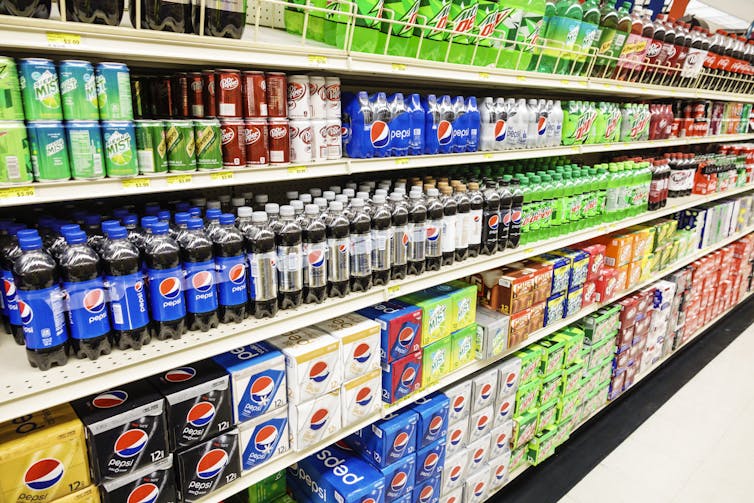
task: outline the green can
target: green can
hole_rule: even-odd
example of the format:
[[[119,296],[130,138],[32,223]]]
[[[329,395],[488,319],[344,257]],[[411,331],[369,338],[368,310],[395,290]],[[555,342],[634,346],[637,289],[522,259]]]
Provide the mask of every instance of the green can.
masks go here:
[[[0,124],[0,183],[5,184],[11,183],[15,184],[20,183],[27,183],[33,180],[29,146],[25,124],[20,121],[2,121]]]
[[[192,120],[170,120],[166,122],[166,139],[169,171],[195,171],[197,167],[195,153],[195,136]]]
[[[144,174],[164,172],[168,172],[168,162],[166,136],[164,122],[159,120],[138,120],[134,122],[135,128],[138,161],[140,174]]]
[[[139,168],[137,158],[137,149],[133,122],[129,121],[102,121],[102,133],[105,152],[105,164],[108,177],[132,177],[139,175]]]
[[[71,170],[71,174],[74,179],[98,179],[104,177],[103,154],[103,145],[100,124],[96,121],[67,121],[65,125]]]
[[[98,64],[96,70],[96,88],[98,100],[99,115],[102,120],[112,120],[116,121],[133,120],[133,111],[129,69],[126,65],[121,63],[104,62]]]
[[[99,120],[99,115],[98,101],[95,74],[92,65],[88,61],[66,60],[59,63],[60,90],[62,102],[63,114],[66,120]]]
[[[35,181],[41,182],[67,180],[71,177],[65,130],[61,121],[29,121],[27,125],[31,154],[32,167]]]
[[[19,60],[19,78],[26,120],[59,120],[63,119],[57,71],[54,63],[50,59],[36,58],[27,58]]]
[[[14,60],[8,57],[0,56],[0,120],[17,121],[24,120],[24,115],[17,69]]]
[[[221,169],[223,166],[223,161],[221,145],[221,139],[220,122],[216,119],[209,119],[205,120],[194,120],[196,160],[198,169],[205,170]]]

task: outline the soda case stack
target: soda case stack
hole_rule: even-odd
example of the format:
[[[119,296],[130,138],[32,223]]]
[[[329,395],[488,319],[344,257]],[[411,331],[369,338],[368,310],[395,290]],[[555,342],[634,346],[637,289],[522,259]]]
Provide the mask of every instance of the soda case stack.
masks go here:
[[[512,149],[557,147],[561,145],[563,138],[564,113],[560,100],[496,98],[480,98],[479,108],[481,121],[480,134],[480,151],[496,151]]]
[[[671,137],[693,137],[724,134],[742,134],[750,131],[750,118],[752,110],[751,104],[745,103],[712,102],[708,100],[692,101],[675,100],[672,105],[673,119]]]

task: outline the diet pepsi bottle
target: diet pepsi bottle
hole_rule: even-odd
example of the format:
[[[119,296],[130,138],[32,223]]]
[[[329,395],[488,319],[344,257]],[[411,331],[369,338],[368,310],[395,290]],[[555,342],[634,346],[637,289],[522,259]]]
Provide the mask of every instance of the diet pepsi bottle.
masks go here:
[[[345,297],[350,291],[350,275],[350,224],[343,212],[343,203],[333,200],[325,217],[326,228],[327,232],[328,254],[328,297]]]
[[[391,273],[391,259],[392,253],[391,232],[391,208],[387,205],[385,196],[381,194],[375,194],[373,197],[373,206],[371,214],[371,251],[372,283],[375,285],[384,285],[388,283]]]
[[[481,248],[480,252],[485,255],[491,255],[497,252],[498,246],[498,241],[500,217],[500,198],[496,189],[492,188],[487,188],[484,192],[484,202],[482,222]]]
[[[2,289],[0,292],[3,302],[3,316],[7,332],[11,333],[17,344],[24,345],[24,335],[23,324],[19,312],[17,292],[14,280],[13,269],[15,261],[22,253],[18,243],[17,233],[26,227],[21,224],[11,224],[8,229],[7,241],[0,248],[0,274],[2,277]]]
[[[181,267],[179,246],[173,239],[168,236],[168,224],[161,221],[150,226],[150,234],[146,241],[145,252],[145,262],[148,281],[151,312],[153,337],[159,340],[165,340],[169,338],[178,339],[187,332],[186,323],[186,303],[182,287],[183,271]]]
[[[205,332],[218,326],[219,322],[217,313],[218,299],[215,283],[215,265],[213,253],[213,243],[204,231],[204,222],[199,218],[189,218],[186,232],[181,235],[179,242],[185,279],[184,285],[187,315],[188,330],[200,330]]]
[[[484,198],[479,189],[478,183],[472,181],[468,186],[469,190],[470,210],[470,218],[471,224],[468,228],[468,256],[473,258],[478,256],[481,251]]]
[[[365,200],[356,198],[351,201],[350,222],[350,287],[352,292],[366,291],[372,287],[372,248],[371,219],[365,208]]]
[[[67,235],[68,246],[61,255],[59,263],[66,308],[71,348],[78,358],[88,358],[95,361],[100,355],[111,354],[111,330],[103,278],[101,274],[100,259],[96,252],[88,245],[86,233],[80,230]]]
[[[524,198],[523,191],[520,186],[520,180],[515,178],[510,181],[511,187],[511,208],[510,227],[508,233],[507,248],[517,248],[520,241],[522,218],[522,209]]]
[[[457,238],[456,234],[457,228],[457,203],[452,194],[452,189],[446,186],[442,188],[442,194],[440,201],[443,207],[443,214],[441,236],[442,234],[442,265],[453,265],[456,251]]]
[[[304,209],[304,217],[302,221],[303,261],[304,274],[303,281],[303,300],[307,303],[322,303],[327,297],[327,244],[326,227],[321,217],[319,206],[315,204],[307,204]]]
[[[255,211],[252,215],[251,225],[244,234],[249,266],[249,295],[253,313],[257,319],[274,317],[278,310],[277,293],[277,256],[274,232],[269,227],[267,215],[264,211]]]
[[[51,256],[42,250],[42,240],[36,230],[22,230],[17,233],[18,241],[21,253],[14,263],[13,272],[18,298],[18,308],[24,334],[28,361],[34,367],[44,371],[56,364],[63,366],[67,361],[68,335],[66,331],[62,292],[59,287],[56,265]]]
[[[292,206],[285,205],[280,208],[280,220],[275,228],[277,257],[278,291],[278,300],[280,309],[287,309],[294,308],[302,304],[303,286],[302,256],[303,252],[302,241],[302,231],[300,225],[296,221],[295,212]]]
[[[477,107],[476,97],[472,96],[466,99],[465,108],[466,109],[464,118],[468,131],[468,135],[466,143],[466,152],[475,152],[479,150],[480,134],[480,113]]]
[[[407,256],[408,274],[420,275],[425,271],[425,267],[427,236],[427,208],[423,200],[421,192],[412,191],[409,196],[408,209],[408,222],[407,226],[408,242]]]
[[[390,195],[392,232],[391,237],[391,279],[396,280],[405,278],[407,274],[408,250],[408,211],[401,194],[395,192]]]
[[[498,249],[502,251],[506,248],[511,225],[512,213],[512,194],[509,188],[509,182],[506,180],[500,180],[498,191],[500,199],[500,229],[498,235]]]
[[[128,348],[139,349],[150,342],[148,303],[144,278],[140,268],[140,255],[138,249],[127,239],[128,231],[123,227],[113,227],[107,230],[107,239],[104,243],[102,253],[102,264],[104,275],[104,283],[107,293],[112,329],[113,342],[118,348],[123,350]]]
[[[239,323],[247,316],[248,298],[248,286],[246,258],[243,235],[240,230],[235,227],[235,218],[233,214],[225,213],[220,216],[218,226],[212,236],[213,249],[217,282],[218,304],[218,316],[221,323]]]
[[[431,188],[427,191],[426,206],[427,217],[426,228],[426,238],[425,257],[426,270],[431,271],[436,271],[440,269],[443,261],[443,245],[445,237],[442,232],[444,215],[444,208],[438,197],[440,192],[435,188]]]

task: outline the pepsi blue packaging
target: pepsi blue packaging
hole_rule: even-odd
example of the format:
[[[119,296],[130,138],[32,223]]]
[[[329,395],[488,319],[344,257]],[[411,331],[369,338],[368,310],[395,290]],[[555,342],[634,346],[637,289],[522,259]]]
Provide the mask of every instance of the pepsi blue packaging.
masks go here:
[[[440,498],[441,490],[441,479],[439,475],[421,482],[417,481],[412,492],[412,503],[438,503]]]
[[[285,358],[281,352],[265,341],[238,348],[214,357],[212,359],[229,373],[232,402],[232,414],[234,425],[250,420],[265,413],[285,406],[287,402],[286,391]]]
[[[176,474],[178,479],[179,497],[183,503],[193,503],[200,500],[208,494],[236,480],[240,475],[239,448],[239,434],[237,429],[233,429],[195,446],[179,451],[175,454],[177,467]]]
[[[373,120],[369,129],[369,136],[360,140],[366,142],[368,140],[372,147],[373,157],[387,157],[392,154],[391,145],[391,110],[389,106],[386,94],[383,92],[378,92],[368,97]],[[355,129],[353,140],[359,141],[355,136]]]
[[[274,457],[283,455],[290,450],[287,409],[279,408],[240,425],[240,453],[241,467],[243,471],[250,470],[266,462]]]
[[[444,465],[445,455],[445,439],[441,439],[417,451],[416,458],[416,468],[415,479],[417,485],[435,477],[439,477],[442,473]]]
[[[424,140],[424,154],[451,153],[453,148],[453,106],[449,96],[442,96],[439,100],[435,95],[431,94],[422,100],[422,107],[425,113]]]
[[[397,413],[391,414],[384,419],[380,420],[348,437],[348,442],[367,459],[375,465],[381,468],[392,464],[406,456],[416,452],[416,442],[418,415],[410,409]]]
[[[232,424],[231,402],[229,380],[225,370],[214,362],[208,359],[183,367],[177,368],[149,378],[150,383],[166,398],[166,411],[169,429],[169,438],[171,451],[188,447],[220,433],[230,428]]]
[[[407,111],[408,109],[411,132],[408,155],[420,155],[424,153],[424,129],[425,125],[424,110],[421,103],[421,98],[419,94],[410,94],[406,103]]]
[[[172,453],[162,460],[147,466],[130,475],[106,482],[100,486],[100,494],[102,503],[140,503],[144,502],[157,503],[174,503],[178,501],[176,493]]]
[[[409,150],[412,142],[413,133],[410,110],[405,104],[403,93],[394,93],[388,97],[388,106],[390,114],[389,129],[389,138],[390,154],[393,156],[405,156],[409,154]]]
[[[417,400],[410,408],[418,414],[417,433],[417,450],[446,437],[448,428],[449,399],[443,393],[437,393]]]
[[[470,125],[466,113],[466,106],[463,96],[458,96],[453,99],[452,140],[452,151],[456,153],[466,152],[467,150],[470,133]]]
[[[335,445],[331,445],[324,449],[295,463],[288,468],[288,478],[293,486],[304,492],[304,496],[311,501],[319,503],[330,503],[334,502],[347,503],[388,502],[384,499],[386,482],[382,474],[368,463],[353,453],[342,449]]]
[[[404,357],[421,349],[420,343],[421,339],[422,313],[422,308],[397,300],[390,300],[357,311],[357,313],[378,322],[381,328],[381,343],[380,347],[382,363],[388,363]]]
[[[92,478],[96,483],[130,474],[139,469],[163,458],[169,453],[167,435],[164,401],[163,397],[146,381],[137,381],[118,388],[74,401],[70,404],[86,427],[87,444]]]
[[[385,503],[392,503],[404,496],[412,493],[415,483],[415,477],[416,455],[413,454],[405,456],[398,461],[380,470],[384,477],[385,485]]]
[[[419,350],[393,362],[382,365],[382,391],[383,401],[387,403],[393,403],[407,396],[416,391],[421,387],[422,379],[422,367],[423,351]]]

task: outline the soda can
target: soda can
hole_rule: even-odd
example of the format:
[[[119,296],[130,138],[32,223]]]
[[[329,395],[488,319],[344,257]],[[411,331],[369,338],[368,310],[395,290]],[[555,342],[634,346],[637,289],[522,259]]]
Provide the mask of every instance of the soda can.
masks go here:
[[[17,121],[24,120],[24,115],[18,73],[15,62],[12,57],[0,56],[0,120],[5,121]]]
[[[308,119],[301,119],[297,120],[290,120],[289,125],[290,151],[290,162],[295,163],[308,163],[312,161],[312,137],[313,135],[311,123]]]
[[[221,138],[220,121],[216,119],[206,119],[202,120],[195,120],[194,124],[196,143],[196,157],[198,169],[205,170],[221,169],[223,166],[223,154],[221,146]]]
[[[326,158],[329,160],[337,160],[342,158],[342,131],[340,118],[336,119],[326,119],[326,126],[327,148],[327,154]]]
[[[190,503],[197,502],[210,493],[237,479],[240,475],[239,436],[239,431],[235,428],[203,443],[176,453],[176,473],[178,480],[179,501]]]
[[[269,132],[267,120],[263,119],[251,119],[245,121],[245,138],[246,160],[246,165],[250,167],[268,165],[270,160],[268,143]]]
[[[201,72],[203,83],[203,99],[205,108],[204,113],[205,117],[215,117],[217,113],[215,79],[215,75],[214,70],[204,70]]]
[[[193,123],[189,120],[170,120],[166,122],[166,142],[167,148],[168,168],[170,172],[179,171],[195,171],[197,167],[195,155],[195,139]]]
[[[311,135],[312,139],[311,144],[312,161],[322,161],[328,159],[328,138],[327,121],[323,119],[311,120]]]
[[[53,62],[49,59],[37,58],[26,58],[19,61],[19,78],[26,120],[59,120],[63,119],[57,71]]]
[[[134,122],[137,148],[137,155],[140,174],[144,174],[164,172],[168,172],[168,162],[165,127],[163,121],[159,120],[138,120]]]
[[[135,119],[142,119],[150,115],[149,106],[150,107],[148,85],[148,79],[144,77],[136,77],[131,80],[131,90],[133,105],[133,113]]]
[[[327,115],[326,114],[327,101],[326,100],[326,79],[322,76],[309,76],[309,81],[310,117],[313,119],[325,119]]]
[[[241,117],[242,107],[242,96],[241,73],[239,70],[231,69],[222,69],[216,71],[216,78],[218,82],[219,88],[217,92],[217,115],[221,117],[236,118]]]
[[[96,82],[94,68],[88,61],[74,60],[65,60],[60,62],[58,68],[63,115],[66,120],[100,120]]]
[[[62,121],[28,121],[27,130],[31,152],[31,157],[34,179],[40,182],[66,180],[71,177],[65,131]]]
[[[242,80],[243,82],[243,116],[247,118],[254,118],[267,117],[268,113],[266,90],[266,81],[264,73],[260,71],[244,71]]]
[[[286,408],[279,408],[242,424],[239,428],[240,434],[240,446],[241,466],[243,471],[251,470],[275,457],[279,457],[289,451],[288,415]]]
[[[65,125],[72,179],[96,179],[104,177],[103,158],[103,145],[100,124],[96,121],[66,121]]]
[[[200,119],[205,117],[204,81],[203,76],[201,72],[192,72],[187,74],[188,82],[188,98],[191,117]]]
[[[174,103],[173,107],[175,115],[181,118],[188,118],[191,116],[189,106],[189,90],[188,77],[186,73],[178,73],[173,78],[173,85],[172,87]]]
[[[103,141],[106,155],[106,171],[108,177],[132,177],[139,175],[139,168],[137,158],[137,150],[134,126],[133,121],[103,121],[101,125]]]
[[[284,118],[275,118],[269,120],[269,144],[270,164],[275,165],[286,164],[290,163],[291,155],[291,147],[289,127],[289,121]]]
[[[166,118],[175,118],[177,114],[175,114],[173,92],[173,82],[171,76],[163,76],[155,79],[154,83],[156,100],[156,116]]]
[[[265,74],[266,82],[266,93],[269,117],[274,118],[286,118],[288,109],[287,100],[287,77],[285,73],[277,72],[269,72]]]
[[[27,137],[27,129],[23,122],[19,121],[0,121],[0,183],[27,183],[32,181],[32,167],[30,155],[29,144]]]
[[[326,119],[335,119],[340,120],[341,116],[341,85],[339,77],[325,77],[326,85],[325,89],[326,107]]]
[[[222,152],[223,166],[230,167],[246,167],[246,149],[245,126],[244,121],[240,119],[226,119],[221,121],[222,147]]]
[[[293,75],[288,77],[287,92],[287,102],[288,112],[287,116],[291,119],[307,119],[311,117],[309,89],[309,77],[305,75]]]
[[[100,117],[103,121],[108,120],[122,121],[127,120],[133,120],[133,114],[129,68],[123,63],[104,62],[98,64],[96,70],[96,87]]]

